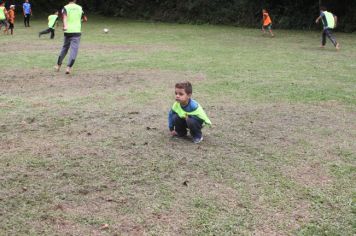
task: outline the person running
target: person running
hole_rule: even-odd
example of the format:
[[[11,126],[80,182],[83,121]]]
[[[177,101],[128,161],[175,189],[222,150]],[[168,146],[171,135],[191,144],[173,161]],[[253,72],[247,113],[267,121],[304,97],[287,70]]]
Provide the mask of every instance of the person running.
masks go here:
[[[24,4],[23,2],[23,7],[24,23],[25,27],[30,27],[30,16],[32,16],[32,12],[31,3],[30,5],[29,0],[25,0]]]
[[[269,15],[269,14],[266,9],[263,9],[262,12],[263,17],[262,22],[262,29],[264,36],[266,32],[266,28],[270,33],[271,37],[274,37],[274,35],[272,31],[272,21]]]
[[[337,17],[333,14],[332,13],[327,11],[326,7],[322,6],[320,8],[320,15],[316,20],[315,22],[317,23],[321,20],[323,25],[322,38],[321,44],[321,48],[324,48],[326,43],[326,37],[328,37],[338,51],[340,49],[340,45],[336,40],[332,33],[332,30],[336,27],[337,23]]]
[[[54,39],[55,35],[55,27],[58,21],[58,11],[55,11],[53,14],[48,16],[48,29],[44,30],[40,32],[39,33],[39,38],[42,34],[46,34],[51,33],[50,38],[53,39]]]
[[[70,0],[68,4],[64,7],[62,11],[63,19],[64,43],[61,51],[57,61],[57,65],[55,67],[56,71],[60,70],[62,63],[69,49],[70,49],[70,56],[67,63],[66,74],[70,74],[78,53],[79,46],[81,35],[81,31],[82,21],[86,23],[87,19],[81,6],[77,5],[75,0]]]
[[[5,4],[4,2],[0,2],[0,31],[3,25],[5,28],[4,33],[7,33],[8,29],[8,20],[7,22],[8,17],[8,13],[4,5]]]
[[[8,15],[9,29],[12,36],[13,34],[14,29],[15,17],[15,5],[10,5],[10,10],[8,11]]]

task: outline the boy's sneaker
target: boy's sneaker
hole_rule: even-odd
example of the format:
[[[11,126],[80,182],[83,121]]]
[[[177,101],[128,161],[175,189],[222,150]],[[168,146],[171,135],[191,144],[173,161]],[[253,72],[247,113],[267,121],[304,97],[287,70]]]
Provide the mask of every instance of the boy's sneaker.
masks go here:
[[[197,144],[203,141],[203,136],[199,138],[193,138],[193,142],[196,144]]]

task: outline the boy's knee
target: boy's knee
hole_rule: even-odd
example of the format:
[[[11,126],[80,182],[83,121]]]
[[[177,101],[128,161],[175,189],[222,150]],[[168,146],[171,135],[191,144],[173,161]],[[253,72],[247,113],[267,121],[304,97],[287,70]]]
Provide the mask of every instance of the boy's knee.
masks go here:
[[[187,125],[189,127],[199,127],[200,129],[201,125],[196,119],[189,117],[186,119]]]

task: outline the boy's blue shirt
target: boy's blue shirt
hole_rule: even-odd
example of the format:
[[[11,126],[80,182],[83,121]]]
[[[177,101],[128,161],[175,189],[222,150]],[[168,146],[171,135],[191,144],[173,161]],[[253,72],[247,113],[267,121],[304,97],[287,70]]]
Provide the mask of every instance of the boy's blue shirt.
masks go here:
[[[191,112],[197,109],[199,105],[198,104],[195,100],[191,99],[189,99],[189,101],[187,105],[185,106],[181,106],[183,110],[187,112]],[[173,115],[176,114],[176,113],[171,109],[168,116],[168,125],[170,130],[172,131],[174,129],[173,122]],[[200,122],[201,120],[197,117],[192,117],[198,119]]]
[[[31,10],[31,4],[29,3],[23,3],[23,6],[25,14],[30,14],[31,13],[30,8]]]

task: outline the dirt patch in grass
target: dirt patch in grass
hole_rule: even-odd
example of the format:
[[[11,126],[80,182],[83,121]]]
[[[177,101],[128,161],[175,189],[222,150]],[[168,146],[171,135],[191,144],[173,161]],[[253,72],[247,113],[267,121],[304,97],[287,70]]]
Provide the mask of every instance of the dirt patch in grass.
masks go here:
[[[305,186],[316,187],[324,187],[329,186],[332,184],[333,178],[328,174],[327,170],[328,169],[324,167],[319,163],[308,163],[303,165],[303,163],[298,163],[300,164],[296,167],[290,167],[286,166],[283,171],[285,175],[290,177],[296,181],[300,184]]]
[[[174,46],[170,45],[157,44],[137,45],[129,45],[111,44],[113,45],[107,44],[102,44],[100,45],[91,43],[81,42],[80,50],[84,50],[88,52],[116,52],[114,51],[123,52],[137,51],[142,52],[154,52],[165,51],[174,52],[178,50],[178,48]],[[8,42],[3,42],[3,47],[10,51],[17,52],[20,47],[22,52],[30,51],[41,52],[56,51],[60,52],[62,46],[62,42],[53,44],[53,41],[45,41],[41,40],[37,42],[32,42],[31,44],[27,44],[18,42],[15,44]]]

